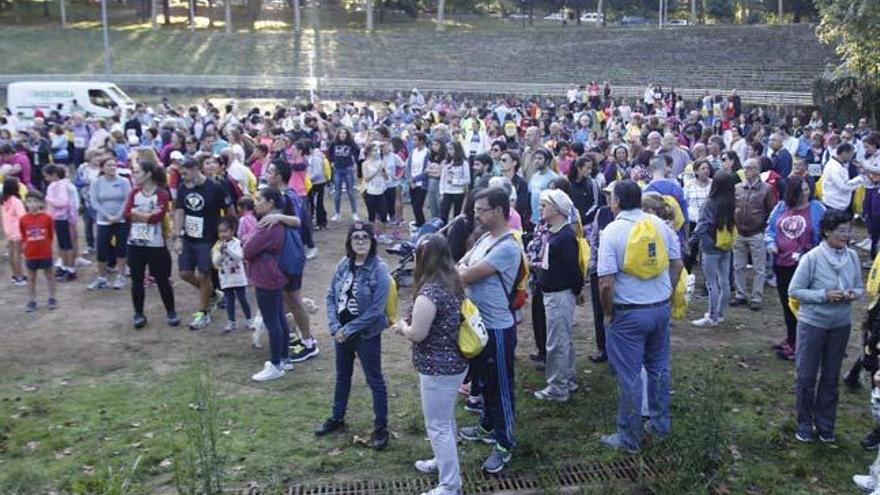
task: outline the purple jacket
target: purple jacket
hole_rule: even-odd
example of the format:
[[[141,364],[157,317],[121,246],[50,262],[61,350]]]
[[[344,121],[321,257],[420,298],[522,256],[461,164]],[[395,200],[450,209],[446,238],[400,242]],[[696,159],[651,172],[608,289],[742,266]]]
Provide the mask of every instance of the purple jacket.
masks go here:
[[[876,230],[880,229],[880,188],[866,188],[865,195],[863,202],[863,215],[866,221],[867,227],[871,230]]]
[[[284,226],[279,223],[268,228],[258,228],[251,238],[244,245],[243,252],[246,262],[246,269],[248,278],[255,287],[261,289],[278,290],[283,288],[288,282],[288,278],[281,270],[278,263],[278,259],[281,254],[285,235]]]

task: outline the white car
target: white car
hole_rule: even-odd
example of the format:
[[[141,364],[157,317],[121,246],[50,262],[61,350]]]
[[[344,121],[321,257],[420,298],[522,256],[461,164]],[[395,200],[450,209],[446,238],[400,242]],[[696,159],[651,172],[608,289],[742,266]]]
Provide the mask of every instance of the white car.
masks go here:
[[[562,22],[566,20],[566,16],[562,13],[558,12],[545,16],[543,19],[547,21]]]
[[[579,20],[583,23],[600,23],[604,17],[602,15],[596,12],[583,12]]]
[[[666,23],[667,25],[674,26],[686,26],[690,23],[687,20],[683,19],[668,19]]]

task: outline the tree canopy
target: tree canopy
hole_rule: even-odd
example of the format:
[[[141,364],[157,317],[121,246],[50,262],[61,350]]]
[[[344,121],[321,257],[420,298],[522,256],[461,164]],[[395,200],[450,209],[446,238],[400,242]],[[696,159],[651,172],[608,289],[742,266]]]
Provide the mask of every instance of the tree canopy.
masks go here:
[[[865,80],[871,80],[876,84],[880,79],[880,39],[875,32],[880,24],[880,1],[874,0],[815,0],[820,14],[820,24],[816,32],[822,41],[835,46],[836,53],[841,57],[845,69],[852,75]]]

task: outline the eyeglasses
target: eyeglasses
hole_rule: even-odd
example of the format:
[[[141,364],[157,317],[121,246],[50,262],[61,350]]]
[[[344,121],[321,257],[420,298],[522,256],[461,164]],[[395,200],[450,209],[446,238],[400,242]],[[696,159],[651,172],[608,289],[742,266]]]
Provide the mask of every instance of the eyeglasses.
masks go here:
[[[351,241],[354,242],[369,242],[370,240],[370,236],[365,234],[355,234],[351,236]]]
[[[494,208],[486,208],[476,207],[475,205],[474,210],[475,215],[480,215],[480,214],[494,210]]]

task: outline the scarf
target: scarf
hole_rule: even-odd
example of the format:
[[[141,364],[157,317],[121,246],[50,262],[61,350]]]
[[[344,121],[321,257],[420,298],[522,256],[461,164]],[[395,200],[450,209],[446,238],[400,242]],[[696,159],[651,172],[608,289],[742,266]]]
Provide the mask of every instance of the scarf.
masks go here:
[[[819,246],[820,253],[829,263],[833,268],[837,274],[838,279],[837,286],[837,290],[852,290],[853,282],[845,277],[843,273],[843,268],[852,261],[847,248],[837,249],[831,247],[826,241],[822,241]]]

